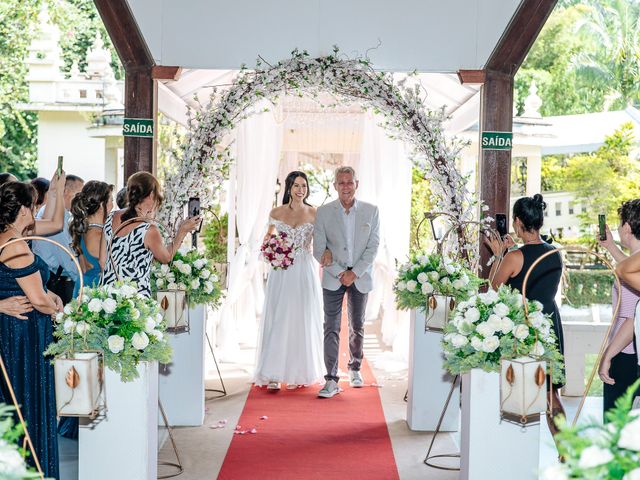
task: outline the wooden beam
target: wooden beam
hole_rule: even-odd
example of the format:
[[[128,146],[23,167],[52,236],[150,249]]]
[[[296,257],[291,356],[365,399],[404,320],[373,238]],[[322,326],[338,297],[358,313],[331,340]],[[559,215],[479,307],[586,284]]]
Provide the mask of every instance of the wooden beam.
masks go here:
[[[485,70],[458,70],[457,74],[461,84],[481,84],[485,82],[486,74]]]
[[[511,150],[482,150],[481,137],[483,131],[491,131],[512,132],[513,112],[513,76],[500,73],[488,71],[485,82],[481,88],[480,106],[479,151],[479,190],[481,199],[489,208],[487,213],[495,219],[495,213],[505,213],[509,219],[510,198]],[[487,279],[490,268],[486,266],[491,253],[480,239],[481,276]]]
[[[172,80],[176,81],[180,78],[182,71],[182,67],[174,66],[157,66],[157,65],[152,68],[152,76],[154,80]]]
[[[486,65],[486,69],[515,75],[556,4],[558,0],[522,0],[511,21],[490,56]]]
[[[125,118],[147,118],[154,119],[154,135],[157,128],[156,122],[157,112],[157,88],[152,75],[155,62],[126,0],[93,0],[120,59],[125,69]],[[125,183],[131,174],[140,171],[154,172],[155,160],[155,134],[153,138],[131,137],[124,137],[124,171]]]

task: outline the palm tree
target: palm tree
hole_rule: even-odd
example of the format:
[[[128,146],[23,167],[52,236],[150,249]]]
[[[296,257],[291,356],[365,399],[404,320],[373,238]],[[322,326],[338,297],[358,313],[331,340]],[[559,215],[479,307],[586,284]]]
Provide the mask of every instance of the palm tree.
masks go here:
[[[573,63],[577,73],[589,79],[607,86],[610,103],[614,102],[622,107],[632,105],[640,99],[640,3],[636,0],[588,0],[585,19],[578,23],[578,33],[583,33],[594,40],[593,50],[589,52],[582,52],[575,57]]]

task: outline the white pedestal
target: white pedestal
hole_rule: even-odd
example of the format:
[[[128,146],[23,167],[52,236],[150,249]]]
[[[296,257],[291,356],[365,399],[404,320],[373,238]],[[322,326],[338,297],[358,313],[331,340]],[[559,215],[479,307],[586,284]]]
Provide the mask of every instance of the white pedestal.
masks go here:
[[[201,305],[189,310],[190,328],[189,333],[169,334],[169,340],[173,350],[172,363],[160,365],[159,378],[159,395],[170,426],[201,426],[204,420],[205,406],[205,395],[204,370],[205,338],[204,333],[206,308]]]
[[[157,479],[157,460],[158,372],[158,362],[141,362],[138,367],[140,377],[132,382],[124,383],[120,380],[120,376],[109,369],[105,369],[105,385],[108,411],[106,417],[99,421],[91,422],[81,419],[79,431],[79,480],[111,480],[115,479],[152,480]]]
[[[450,391],[452,382],[454,377],[446,372],[443,367],[444,357],[441,344],[442,333],[434,332],[425,332],[424,325],[425,319],[424,312],[412,310],[411,317],[407,417],[407,422],[410,429],[416,431],[434,431],[446,399]],[[457,431],[459,427],[459,389],[455,388],[441,427],[441,431]]]
[[[460,480],[514,480],[538,479],[540,425],[530,425],[525,428],[506,422],[500,422],[499,385],[499,373],[486,373],[479,369],[473,369],[470,373],[462,375],[462,414],[461,437],[461,469]]]

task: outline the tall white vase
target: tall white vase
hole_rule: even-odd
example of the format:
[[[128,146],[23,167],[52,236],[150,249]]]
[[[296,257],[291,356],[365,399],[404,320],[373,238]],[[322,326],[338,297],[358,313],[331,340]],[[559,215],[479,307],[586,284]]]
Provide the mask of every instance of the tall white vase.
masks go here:
[[[158,364],[154,362],[141,362],[138,366],[139,379],[125,383],[120,380],[120,375],[107,368],[105,372],[105,385],[108,411],[106,417],[92,422],[84,419],[80,419],[79,438],[79,480],[111,480],[118,479],[153,480],[157,478]]]
[[[169,336],[169,341],[173,350],[172,362],[166,365],[160,365],[159,380],[159,391],[160,399],[170,426],[201,426],[204,420],[205,398],[204,366],[205,344],[205,316],[206,308],[201,304],[189,310],[190,328],[189,332]]]
[[[461,470],[460,479],[465,480],[529,480],[538,479],[540,425],[529,425],[524,429],[517,425],[500,421],[500,407],[499,374],[486,372],[480,369],[474,369],[462,376],[462,414],[461,437]]]
[[[443,407],[452,385],[453,377],[443,369],[444,357],[441,344],[442,332],[425,331],[425,315],[423,311],[411,310],[411,327],[409,357],[409,369],[407,415],[407,422],[410,429],[416,431],[434,431]],[[459,389],[455,388],[441,427],[441,431],[457,431],[459,427]]]

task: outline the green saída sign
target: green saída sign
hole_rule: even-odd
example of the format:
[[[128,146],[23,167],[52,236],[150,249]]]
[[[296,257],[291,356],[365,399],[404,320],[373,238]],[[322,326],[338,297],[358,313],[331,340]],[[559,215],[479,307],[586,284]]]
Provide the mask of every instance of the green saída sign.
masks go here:
[[[512,144],[513,132],[506,132],[486,131],[482,132],[481,139],[481,148],[484,150],[512,150]]]
[[[127,137],[153,137],[153,119],[125,118],[123,126],[123,136]]]

